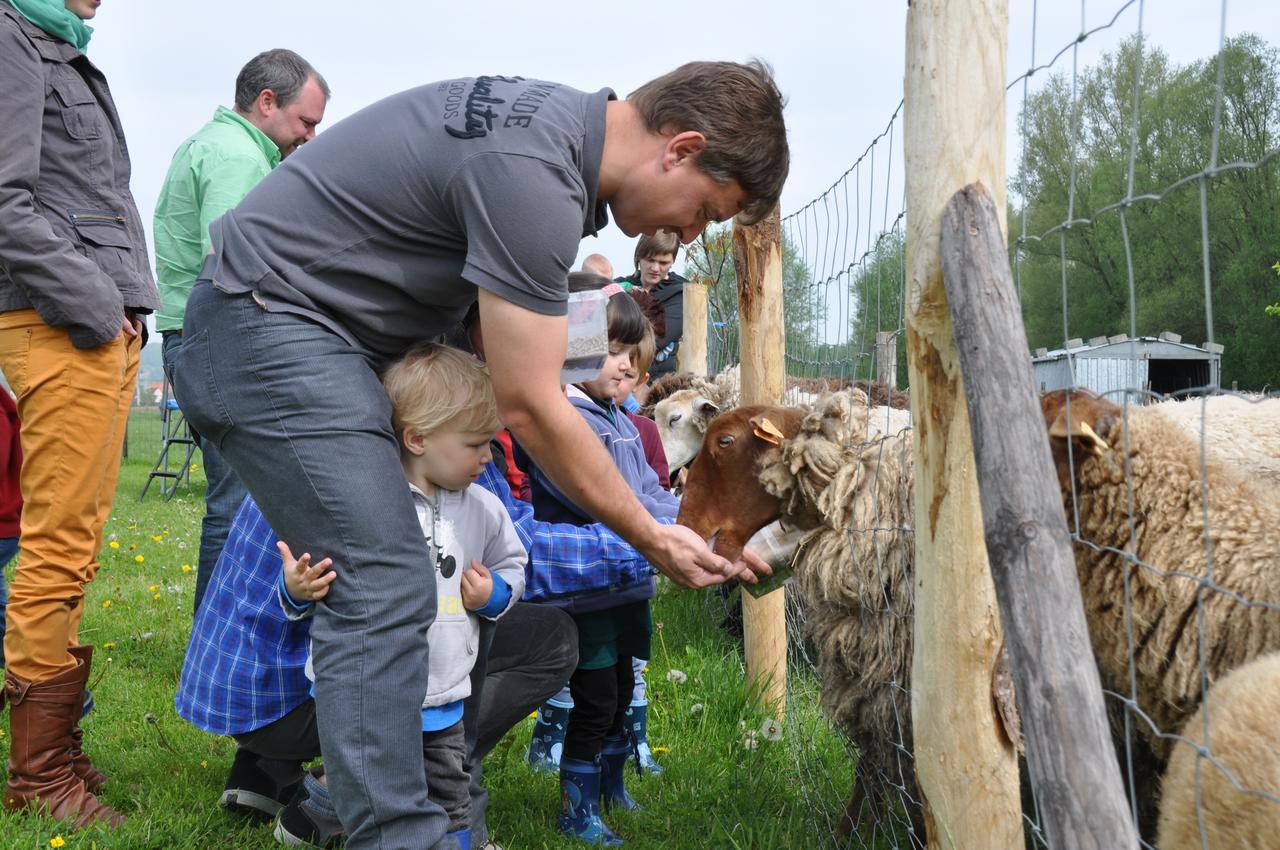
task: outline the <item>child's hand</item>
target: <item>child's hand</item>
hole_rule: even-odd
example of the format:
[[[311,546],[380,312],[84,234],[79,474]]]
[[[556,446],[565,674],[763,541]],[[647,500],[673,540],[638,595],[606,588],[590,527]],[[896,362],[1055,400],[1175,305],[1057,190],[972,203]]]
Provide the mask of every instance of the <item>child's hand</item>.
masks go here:
[[[461,593],[464,606],[467,610],[477,610],[484,607],[488,602],[493,592],[493,581],[490,571],[477,560],[472,560],[470,569],[464,571],[461,577]]]
[[[284,577],[286,590],[293,599],[315,603],[327,594],[329,587],[336,577],[336,572],[330,570],[332,559],[326,558],[314,565],[310,564],[310,553],[305,553],[299,558],[295,559],[287,544],[282,540],[276,543],[284,561]]]

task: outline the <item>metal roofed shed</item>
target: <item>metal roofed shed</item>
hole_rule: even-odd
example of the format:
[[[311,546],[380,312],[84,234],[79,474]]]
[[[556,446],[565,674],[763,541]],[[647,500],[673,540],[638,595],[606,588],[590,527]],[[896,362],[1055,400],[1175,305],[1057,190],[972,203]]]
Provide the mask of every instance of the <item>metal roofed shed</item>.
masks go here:
[[[1136,390],[1140,396],[1152,393],[1163,395],[1194,395],[1220,386],[1221,345],[1206,342],[1204,348],[1182,342],[1178,335],[1166,331],[1158,337],[1142,337],[1131,340],[1124,335],[1093,338],[1087,343],[1080,339],[1068,340],[1067,347],[1055,350],[1037,349],[1032,359],[1036,385],[1040,392],[1071,387],[1084,387],[1102,395],[1121,396],[1128,390]]]

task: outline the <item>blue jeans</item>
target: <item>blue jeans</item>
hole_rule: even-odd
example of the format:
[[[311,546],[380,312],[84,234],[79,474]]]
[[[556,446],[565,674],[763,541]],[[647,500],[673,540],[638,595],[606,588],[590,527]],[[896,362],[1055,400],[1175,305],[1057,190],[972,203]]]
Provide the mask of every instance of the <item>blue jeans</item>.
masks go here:
[[[0,667],[4,667],[4,656],[3,641],[6,630],[5,619],[8,597],[7,586],[4,573],[4,569],[19,550],[19,538],[0,538]]]
[[[316,612],[311,631],[318,729],[332,798],[348,835],[347,848],[453,848],[444,811],[428,799],[422,760],[420,708],[426,692],[428,663],[427,631],[436,613],[435,583],[428,551],[404,478],[387,398],[370,357],[325,328],[291,314],[266,312],[249,295],[229,296],[198,280],[188,300],[182,345],[172,363],[178,400],[192,425],[225,457],[255,499],[272,528],[297,552],[332,558],[339,577]]]
[[[192,435],[200,449],[207,485],[205,497],[206,509],[202,524],[194,597],[193,612],[198,610],[217,560],[226,542],[234,517],[248,492],[219,451],[211,442],[202,440],[193,428]],[[165,371],[172,383],[172,363],[181,347],[182,334],[171,333],[164,336],[162,347],[162,358]]]

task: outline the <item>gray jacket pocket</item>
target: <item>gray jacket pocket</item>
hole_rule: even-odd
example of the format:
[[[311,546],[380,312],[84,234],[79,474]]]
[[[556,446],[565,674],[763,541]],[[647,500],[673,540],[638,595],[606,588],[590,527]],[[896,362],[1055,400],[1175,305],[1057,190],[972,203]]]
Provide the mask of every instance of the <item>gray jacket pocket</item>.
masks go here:
[[[95,140],[102,136],[102,110],[93,94],[85,84],[65,79],[56,79],[51,82],[51,88],[60,105],[60,111],[66,131],[70,137],[80,140]]]

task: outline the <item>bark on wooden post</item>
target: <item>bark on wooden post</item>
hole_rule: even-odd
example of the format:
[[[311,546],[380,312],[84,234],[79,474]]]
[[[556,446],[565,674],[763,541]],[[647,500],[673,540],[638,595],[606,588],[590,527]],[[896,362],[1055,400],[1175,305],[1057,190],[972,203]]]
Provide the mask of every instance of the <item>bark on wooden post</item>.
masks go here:
[[[1033,785],[1039,790],[1041,825],[1052,848],[1137,848],[1137,841],[1106,719],[1100,680],[1093,657],[1060,492],[1043,417],[1036,394],[1022,316],[994,203],[980,183],[957,193],[944,212],[941,240],[942,267],[972,428],[987,548],[1005,630]]]
[[[994,665],[1002,639],[999,614],[984,544],[968,418],[939,262],[938,246],[942,209],[957,190],[978,179],[994,189],[999,210],[1004,209],[1007,12],[1006,0],[911,0],[908,11],[904,125],[907,222],[907,356],[913,418],[916,598],[912,691],[915,760],[930,848],[1022,848],[1023,842],[1017,759],[995,716],[991,689]]]
[[[686,281],[683,287],[683,337],[679,347],[678,358],[679,370],[705,376],[708,372],[707,349],[708,288],[704,279]]]
[[[876,380],[892,389],[897,389],[896,371],[897,359],[897,334],[893,332],[877,332],[875,348]]]
[[[782,289],[782,250],[779,212],[776,208],[767,218],[753,226],[735,225],[733,229],[733,250],[738,296],[740,332],[741,404],[782,404],[785,386],[785,346]],[[787,640],[785,617],[785,589],[779,589],[758,599],[744,592],[742,596],[748,681],[759,688],[763,700],[775,706],[779,712],[785,711]]]

